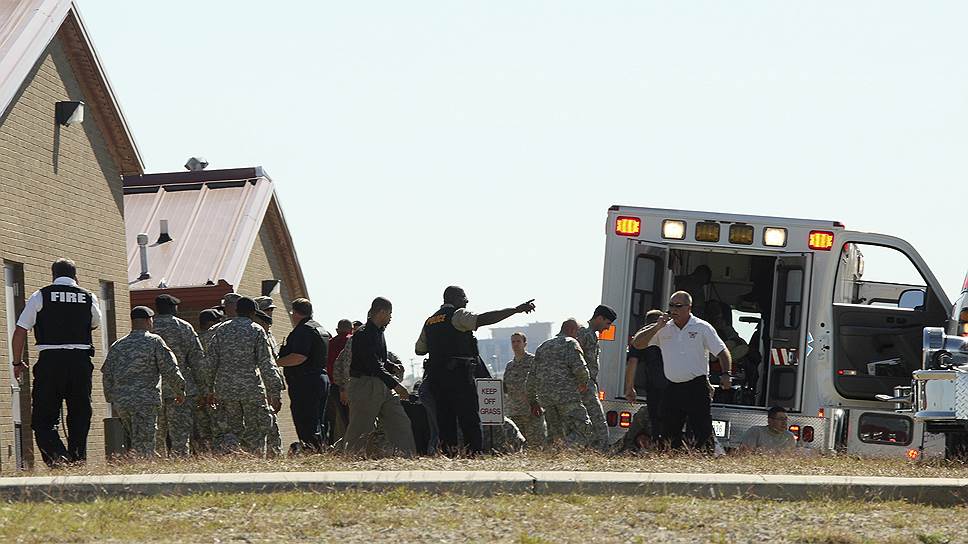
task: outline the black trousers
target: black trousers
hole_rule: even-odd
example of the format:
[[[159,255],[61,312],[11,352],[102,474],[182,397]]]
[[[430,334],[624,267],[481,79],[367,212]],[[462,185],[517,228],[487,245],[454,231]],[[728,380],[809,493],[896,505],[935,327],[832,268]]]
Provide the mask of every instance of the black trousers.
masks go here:
[[[686,382],[680,383],[670,382],[665,389],[661,412],[662,422],[662,439],[674,448],[681,448],[683,444],[683,424],[687,424],[694,438],[694,446],[698,449],[709,450],[713,448],[713,434],[708,383],[707,376],[700,376]]]
[[[42,350],[33,371],[31,427],[45,463],[50,466],[65,462],[86,461],[86,447],[92,416],[92,404],[91,399],[93,366],[89,352],[85,350],[63,349]],[[67,410],[66,418],[68,443],[66,448],[55,427],[58,423],[62,402],[66,402]]]
[[[483,440],[478,408],[477,390],[475,381],[476,361],[472,363],[455,359],[444,361],[430,361],[427,374],[431,392],[435,400],[439,438],[445,454],[455,455],[460,451],[457,435],[458,423],[467,448],[472,454],[483,452]]]
[[[285,373],[290,401],[290,408],[296,432],[299,439],[305,446],[316,451],[320,451],[322,447],[322,420],[324,413],[329,385],[328,376],[323,372],[292,371],[286,368]]]
[[[321,415],[323,427],[323,436],[327,444],[331,445],[335,443],[337,439],[342,438],[342,434],[348,424],[348,407],[340,402],[340,387],[334,383],[330,383],[327,397],[324,401]]]
[[[658,387],[646,386],[646,395],[650,425],[650,436],[654,442],[660,439],[662,431],[662,413],[666,392],[666,386]]]

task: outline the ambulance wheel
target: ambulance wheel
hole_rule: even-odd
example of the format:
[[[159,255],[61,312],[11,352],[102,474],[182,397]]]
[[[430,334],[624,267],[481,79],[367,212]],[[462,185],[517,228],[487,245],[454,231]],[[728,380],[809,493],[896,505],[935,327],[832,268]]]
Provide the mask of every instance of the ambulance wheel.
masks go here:
[[[968,431],[960,431],[956,432],[950,432],[945,434],[946,442],[946,458],[954,460],[968,461]]]

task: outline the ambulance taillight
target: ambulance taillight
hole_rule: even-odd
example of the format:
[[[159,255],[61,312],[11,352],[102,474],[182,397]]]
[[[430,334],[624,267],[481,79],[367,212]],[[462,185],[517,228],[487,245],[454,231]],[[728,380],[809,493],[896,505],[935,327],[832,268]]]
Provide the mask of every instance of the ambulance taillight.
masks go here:
[[[619,427],[628,429],[631,426],[632,416],[631,412],[625,411],[621,411],[619,418]]]
[[[789,426],[789,431],[793,434],[796,441],[800,441],[801,437],[800,431],[801,429],[799,425],[794,424]]]
[[[830,251],[833,246],[834,242],[834,233],[829,231],[810,231],[808,239],[808,247],[812,250]]]
[[[641,221],[638,217],[624,216],[619,216],[616,221],[615,232],[617,235],[624,236],[639,236],[641,229]]]
[[[800,431],[802,442],[813,442],[814,438],[814,428],[811,426],[803,426]]]

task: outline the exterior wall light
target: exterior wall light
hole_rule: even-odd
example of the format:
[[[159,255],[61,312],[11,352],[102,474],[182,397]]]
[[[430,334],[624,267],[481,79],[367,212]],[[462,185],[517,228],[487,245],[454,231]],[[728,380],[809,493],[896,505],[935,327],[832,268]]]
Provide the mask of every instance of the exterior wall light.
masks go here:
[[[55,119],[58,124],[65,126],[83,122],[85,106],[83,101],[60,101],[55,103]]]

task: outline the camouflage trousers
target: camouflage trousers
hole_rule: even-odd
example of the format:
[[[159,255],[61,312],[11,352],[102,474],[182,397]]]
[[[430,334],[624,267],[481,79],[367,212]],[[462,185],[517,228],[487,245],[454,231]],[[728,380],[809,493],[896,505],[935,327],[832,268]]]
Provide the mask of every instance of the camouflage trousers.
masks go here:
[[[180,405],[175,404],[174,399],[167,399],[163,400],[158,419],[158,429],[156,433],[155,444],[157,452],[163,456],[168,451],[167,442],[170,442],[170,456],[184,456],[189,454],[189,444],[193,430],[193,421],[194,399],[186,398],[184,402]]]
[[[552,444],[563,439],[567,446],[588,446],[593,439],[591,422],[582,403],[578,401],[552,404],[548,403],[542,403],[548,428],[548,442]]]
[[[251,453],[265,457],[267,436],[271,427],[271,410],[264,399],[258,400],[244,400],[220,400],[218,408],[218,423],[222,436],[221,449],[229,451],[238,450],[240,446]]]
[[[539,447],[545,444],[547,437],[547,430],[544,416],[535,417],[530,411],[530,406],[523,407],[511,407],[516,409],[509,411],[508,416],[517,426],[526,440],[525,445],[526,448]]]
[[[590,419],[592,436],[589,446],[603,451],[608,447],[609,443],[608,429],[605,418],[603,407],[600,400],[598,386],[594,381],[589,381],[589,386],[587,391],[582,394],[582,402]]]
[[[124,434],[124,442],[129,453],[143,457],[152,457],[156,455],[155,445],[156,429],[159,410],[159,406],[145,406],[126,408],[115,405],[114,410],[121,423]]]
[[[277,414],[270,410],[271,424],[267,436],[267,452],[269,456],[278,456],[282,455],[282,439],[281,432],[279,427]]]
[[[192,445],[195,452],[209,452],[213,450],[214,445],[221,442],[215,418],[216,417],[214,409],[208,404],[200,407],[196,404],[193,409],[194,421],[192,439]]]

